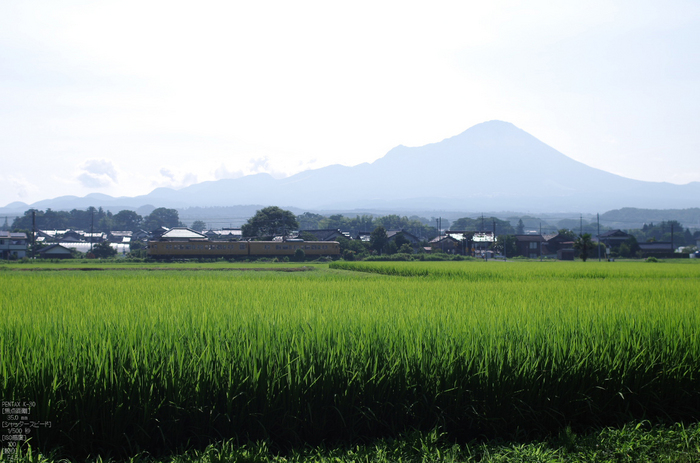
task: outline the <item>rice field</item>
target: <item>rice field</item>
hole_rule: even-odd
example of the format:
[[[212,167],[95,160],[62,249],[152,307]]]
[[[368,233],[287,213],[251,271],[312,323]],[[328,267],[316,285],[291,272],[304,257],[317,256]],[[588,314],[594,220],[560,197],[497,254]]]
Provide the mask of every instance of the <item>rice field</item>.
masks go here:
[[[263,439],[281,447],[340,442],[353,443],[438,428],[457,442],[497,436],[543,436],[570,427],[575,430],[617,425],[633,420],[697,422],[700,415],[700,265],[626,263],[336,262],[329,269],[295,273],[194,271],[160,272],[113,270],[98,272],[0,272],[0,399],[35,401],[32,420],[50,420],[53,426],[35,431],[33,444],[75,456],[90,454],[132,455],[145,450],[156,454],[233,438],[243,443]]]

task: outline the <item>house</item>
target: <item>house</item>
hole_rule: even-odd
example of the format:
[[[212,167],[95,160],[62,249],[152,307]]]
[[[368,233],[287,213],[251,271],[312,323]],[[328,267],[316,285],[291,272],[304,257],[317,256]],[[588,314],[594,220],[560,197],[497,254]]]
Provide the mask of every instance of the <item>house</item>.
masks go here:
[[[542,246],[545,241],[544,237],[540,235],[515,235],[517,254],[530,258],[539,258],[542,254]]]
[[[474,252],[482,254],[495,242],[495,237],[492,231],[486,232],[475,232],[472,238],[472,245]]]
[[[207,236],[199,232],[197,232],[186,227],[175,227],[163,233],[162,233],[158,239],[164,241],[177,241],[200,240],[206,240]]]
[[[343,232],[339,229],[310,229],[306,230],[300,230],[298,236],[299,236],[303,233],[307,233],[315,236],[315,241],[335,241],[339,238],[351,239],[348,233]]]
[[[59,243],[87,242],[83,232],[74,230],[67,230],[58,241]]]
[[[65,259],[72,258],[71,250],[65,247],[60,244],[53,244],[53,245],[43,248],[37,251],[39,258],[48,259]]]
[[[545,240],[542,246],[542,254],[560,260],[574,260],[575,253],[573,247],[574,241],[569,237],[557,233],[552,234],[547,234],[543,235],[544,240]]]
[[[28,241],[26,233],[15,233],[7,231],[0,231],[0,258],[5,259],[16,259],[23,258],[27,256]]]
[[[371,240],[371,232],[358,232],[357,237],[356,235],[355,239],[363,242],[370,242]]]
[[[401,230],[390,230],[385,233],[387,233],[387,237],[389,241],[396,241],[400,234],[415,250],[420,244],[420,238],[408,232]]]
[[[429,242],[432,252],[443,252],[451,254],[464,254],[463,245],[463,241],[457,239],[452,236],[448,235],[444,235],[435,238]]]
[[[631,237],[631,235],[622,231],[622,230],[617,229],[607,231],[593,238],[594,243],[597,241],[603,244],[609,249],[617,248]]]
[[[56,230],[37,230],[35,234],[35,238],[37,242],[56,242],[68,232],[71,230],[60,230],[54,229]],[[38,239],[43,237],[43,240]]]
[[[220,230],[210,230],[206,232],[202,232],[211,240],[216,240],[237,241],[242,239],[242,229],[238,228],[223,228]]]
[[[473,255],[476,249],[473,242],[473,238],[476,233],[477,232],[471,231],[450,230],[445,232],[445,236],[449,236],[451,238],[460,242],[461,244],[459,249],[459,253],[463,255]]]
[[[131,241],[147,241],[149,237],[150,234],[146,231],[142,229],[141,229],[134,231],[131,237]]]
[[[170,229],[166,227],[161,226],[149,232],[149,238],[152,240],[159,240],[163,234],[164,234],[170,230]]]
[[[133,232],[131,231],[110,231],[107,236],[107,240],[111,243],[130,243]]]
[[[92,233],[88,232],[82,232],[82,236],[84,237],[84,241],[86,241],[90,243],[94,243],[94,244],[103,242],[106,238],[106,234],[99,232]]]
[[[674,252],[673,245],[671,242],[649,242],[645,243],[638,243],[642,256],[642,257],[661,256],[665,256],[669,257],[673,256]]]

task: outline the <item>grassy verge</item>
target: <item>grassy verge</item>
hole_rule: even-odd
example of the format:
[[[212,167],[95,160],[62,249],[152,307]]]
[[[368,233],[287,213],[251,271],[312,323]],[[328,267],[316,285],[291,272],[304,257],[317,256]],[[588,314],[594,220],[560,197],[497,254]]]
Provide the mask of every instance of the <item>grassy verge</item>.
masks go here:
[[[700,427],[696,424],[689,425],[651,426],[645,422],[616,429],[609,428],[585,434],[575,434],[569,429],[562,431],[558,436],[541,441],[519,442],[490,441],[464,444],[452,443],[443,435],[437,432],[409,434],[396,439],[384,439],[365,445],[331,447],[323,446],[296,449],[283,453],[277,452],[264,442],[238,446],[233,440],[211,445],[201,451],[191,451],[158,459],[142,454],[121,460],[133,463],[212,463],[216,462],[325,463],[346,463],[369,462],[385,463],[404,462],[478,462],[482,463],[527,462],[557,463],[570,462],[593,463],[616,462],[642,463],[647,462],[689,463],[700,461]],[[15,461],[19,463],[65,463],[69,461],[53,454],[45,455],[25,448]],[[113,460],[96,457],[84,461],[108,463]]]

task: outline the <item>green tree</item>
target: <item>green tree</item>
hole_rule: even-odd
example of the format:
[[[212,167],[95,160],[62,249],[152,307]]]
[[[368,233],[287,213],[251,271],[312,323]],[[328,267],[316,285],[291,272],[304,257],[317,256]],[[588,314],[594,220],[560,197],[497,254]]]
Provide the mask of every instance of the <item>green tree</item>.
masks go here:
[[[109,258],[117,255],[117,250],[111,247],[109,241],[104,241],[93,246],[92,251],[93,255],[98,258]]]
[[[192,224],[190,228],[193,230],[200,232],[206,229],[206,223],[200,220],[195,220]]]
[[[171,228],[179,226],[179,212],[175,209],[170,209],[161,207],[154,210],[144,219],[144,226],[148,231],[161,227]]]
[[[388,241],[387,233],[384,227],[379,226],[371,232],[370,237],[371,249],[373,249],[381,255],[382,251],[386,245]]]
[[[305,259],[305,251],[302,249],[297,249],[294,254],[294,260],[298,262],[303,262]]]
[[[297,221],[299,222],[299,228],[303,230],[307,230],[320,229],[320,222],[326,218],[322,215],[308,212],[305,212],[297,217]]]
[[[575,238],[575,233],[571,230],[569,229],[563,228],[558,230],[558,234],[563,237],[570,241],[574,241],[576,237]]]
[[[494,231],[494,222],[495,224],[497,234],[512,234],[516,231],[512,226],[509,221],[498,219],[494,217],[485,217],[482,222],[482,217],[474,218],[464,217],[452,222],[450,229],[452,230],[467,231]]]
[[[395,235],[393,240],[398,248],[400,248],[407,244],[410,246],[410,241],[406,238],[402,232],[400,232]]]
[[[521,218],[519,220],[516,227],[516,234],[519,235],[523,235],[524,233],[524,224]]]
[[[517,253],[517,244],[516,239],[514,235],[507,235],[498,235],[496,238],[495,249],[502,254],[503,254],[505,250],[505,257],[514,257]]]
[[[347,222],[343,215],[339,214],[335,214],[328,217],[321,221],[320,224],[325,229],[344,229]]]
[[[363,242],[359,240],[351,240],[344,237],[338,237],[336,240],[339,244],[341,254],[345,255],[345,251],[352,251],[353,256],[357,256],[362,257],[367,253],[367,248],[370,243]],[[344,260],[350,260],[349,258]]]
[[[401,245],[398,251],[399,253],[412,254],[414,253],[414,250],[410,243],[405,243]]]
[[[135,212],[130,210],[122,210],[114,215],[112,219],[114,230],[133,231],[131,232],[138,230],[141,226],[143,222],[143,217]]]
[[[257,211],[255,215],[248,220],[242,227],[242,233],[244,237],[261,237],[269,239],[276,235],[285,234],[292,230],[298,229],[299,225],[295,215],[291,212],[275,206],[270,206]]]
[[[579,257],[585,262],[589,256],[589,254],[594,247],[590,234],[586,233],[579,236],[575,241],[573,247],[579,251]]]

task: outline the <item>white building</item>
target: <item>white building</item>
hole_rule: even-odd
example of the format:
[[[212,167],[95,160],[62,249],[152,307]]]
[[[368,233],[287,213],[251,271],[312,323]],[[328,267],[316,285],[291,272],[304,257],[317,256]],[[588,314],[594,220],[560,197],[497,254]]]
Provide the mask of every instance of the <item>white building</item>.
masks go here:
[[[16,233],[5,231],[0,231],[0,258],[4,259],[17,258],[17,259],[27,257],[28,242],[26,233]]]

